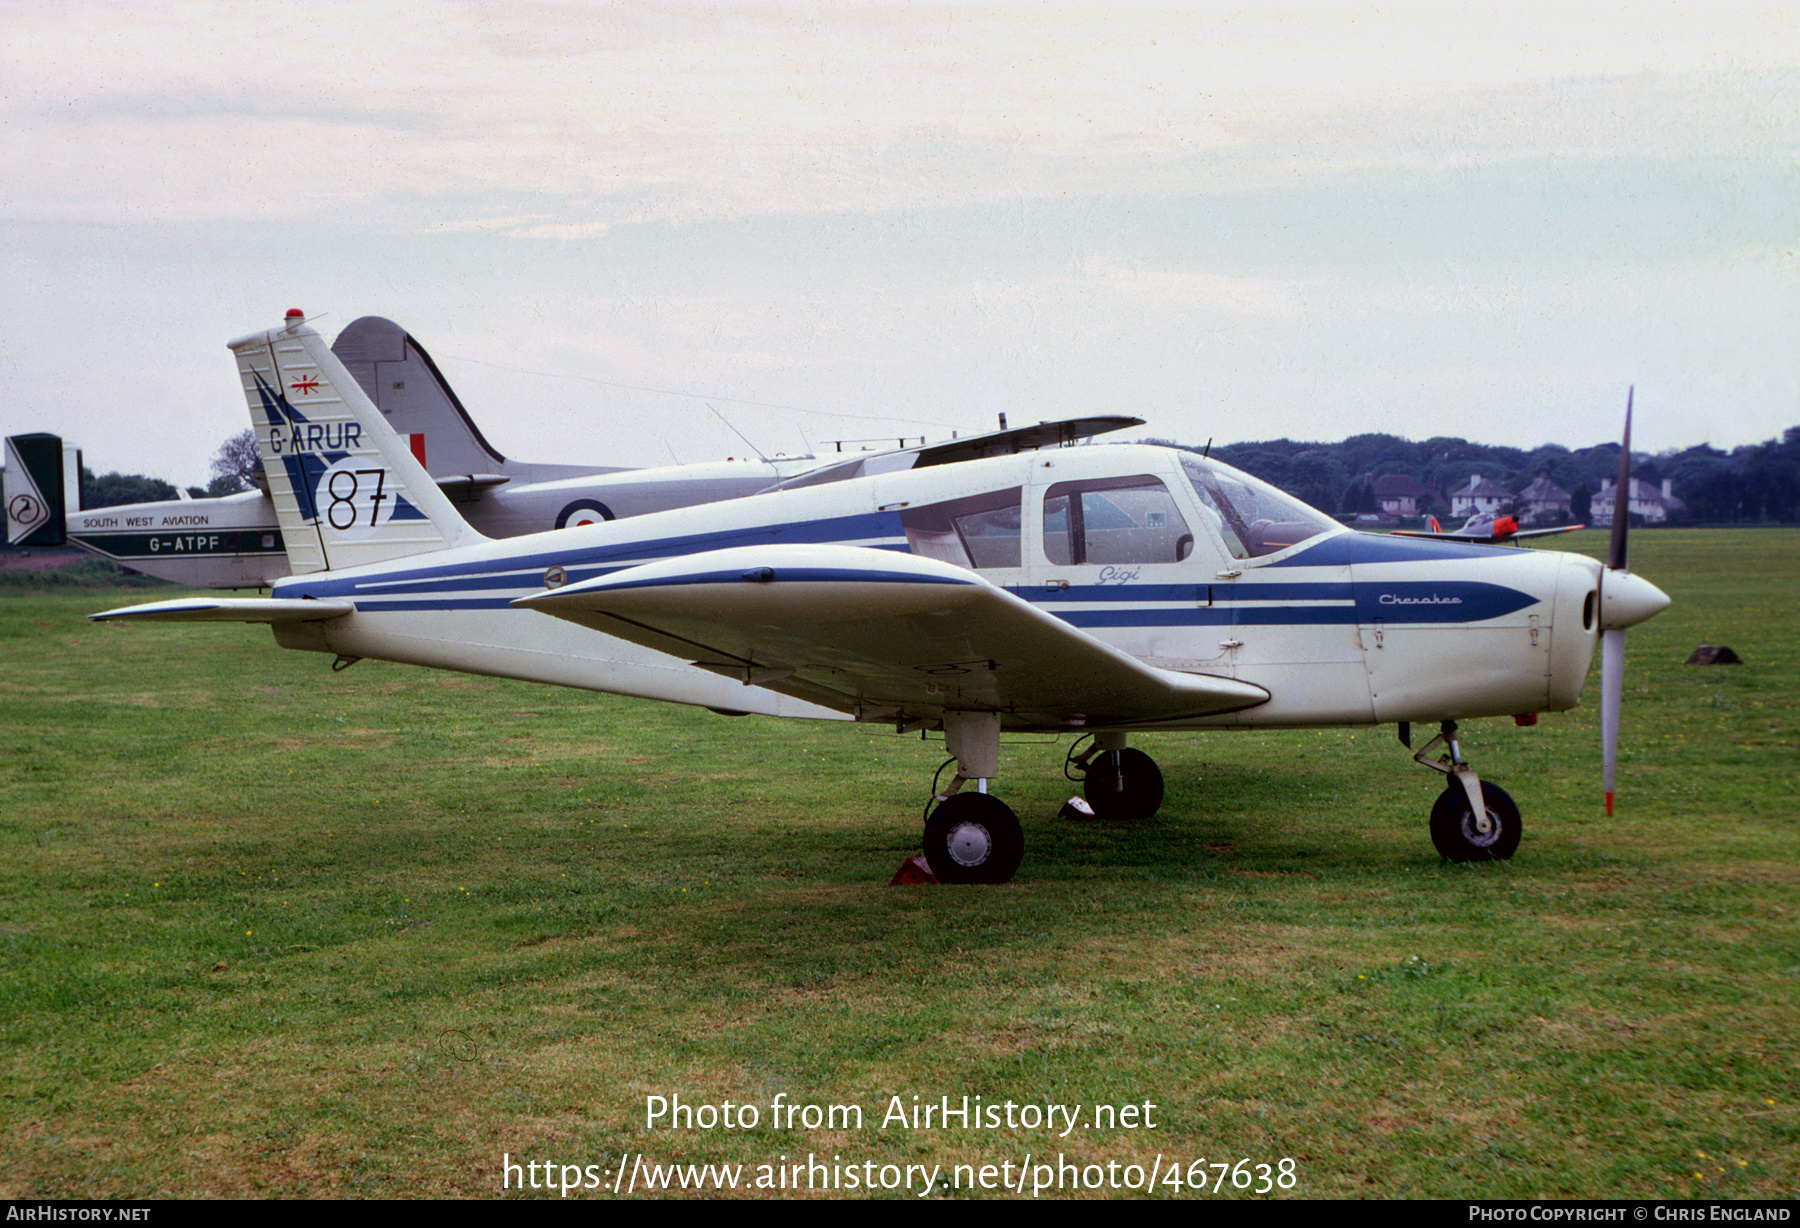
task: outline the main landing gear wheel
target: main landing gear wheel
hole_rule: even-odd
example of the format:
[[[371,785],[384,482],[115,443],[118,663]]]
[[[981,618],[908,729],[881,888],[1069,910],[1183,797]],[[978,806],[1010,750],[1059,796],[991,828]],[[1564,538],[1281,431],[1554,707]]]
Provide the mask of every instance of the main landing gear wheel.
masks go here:
[[[925,828],[923,852],[934,875],[943,883],[1005,883],[1013,877],[1023,856],[1023,831],[1012,809],[997,799],[984,793],[958,793],[947,798],[935,808]]]
[[[1491,823],[1487,832],[1478,830],[1467,794],[1459,781],[1452,779],[1450,785],[1439,797],[1432,810],[1430,828],[1433,843],[1442,857],[1455,862],[1510,859],[1518,847],[1522,832],[1522,821],[1518,807],[1503,789],[1487,780],[1481,782],[1484,805]]]
[[[1164,781],[1159,768],[1150,756],[1134,748],[1126,748],[1116,751],[1102,750],[1094,754],[1087,766],[1083,786],[1084,797],[1099,818],[1130,820],[1149,818],[1160,808],[1164,795]]]

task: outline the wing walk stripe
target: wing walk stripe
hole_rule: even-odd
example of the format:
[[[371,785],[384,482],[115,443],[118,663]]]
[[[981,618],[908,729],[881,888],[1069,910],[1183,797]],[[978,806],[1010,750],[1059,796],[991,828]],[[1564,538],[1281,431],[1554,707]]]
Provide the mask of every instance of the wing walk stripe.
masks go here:
[[[1266,608],[1246,611],[1215,607],[1200,607],[1184,612],[1165,610],[1134,610],[1046,611],[1077,627],[1162,627],[1253,625],[1270,626],[1290,626],[1356,624],[1357,616],[1354,607]]]

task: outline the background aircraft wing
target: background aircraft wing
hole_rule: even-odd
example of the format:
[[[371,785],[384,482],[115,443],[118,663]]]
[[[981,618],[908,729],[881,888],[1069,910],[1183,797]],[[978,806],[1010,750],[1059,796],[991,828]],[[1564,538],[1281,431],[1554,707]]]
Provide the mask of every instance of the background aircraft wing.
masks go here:
[[[1441,533],[1412,530],[1391,530],[1388,535],[1422,538],[1454,542],[1459,541],[1474,544],[1498,544],[1571,532],[1584,528],[1581,524],[1539,529],[1517,530],[1501,533],[1480,534],[1464,531]]]
[[[1265,689],[1231,679],[1186,674],[1149,667],[963,568],[902,553],[847,546],[751,546],[708,552],[636,567],[520,599],[513,603],[681,657],[703,668],[871,720],[936,719],[945,709],[1002,711],[1007,728],[1074,728],[1151,723],[1253,707],[1269,698]]]
[[[775,484],[771,489],[794,489],[843,481],[862,476],[957,463],[1045,448],[1064,447],[1099,434],[1144,425],[1144,419],[1114,415],[1070,419],[1008,429],[934,443],[855,454],[826,461]]]

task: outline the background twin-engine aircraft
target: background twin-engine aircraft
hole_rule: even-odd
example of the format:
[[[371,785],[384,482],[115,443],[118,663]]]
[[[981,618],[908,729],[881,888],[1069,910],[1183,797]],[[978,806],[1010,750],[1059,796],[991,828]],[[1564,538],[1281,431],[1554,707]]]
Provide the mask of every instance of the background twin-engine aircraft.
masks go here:
[[[891,471],[1031,448],[1142,424],[1136,417],[1097,417],[1000,431],[932,444],[814,458],[761,458],[637,469],[568,463],[534,463],[505,457],[487,441],[424,347],[400,326],[380,317],[361,317],[346,327],[330,348],[350,376],[472,526],[485,536],[503,538],[747,496],[782,484],[829,480],[841,470]],[[146,574],[201,588],[264,588],[290,573],[286,545],[274,505],[266,489],[213,499],[182,499],[89,509],[79,508],[79,454],[48,434],[8,439],[9,496],[16,485],[31,516],[9,516],[8,544],[72,544]],[[301,388],[293,394],[304,402],[311,392]]]
[[[751,497],[496,541],[471,526],[314,330],[293,312],[287,325],[232,342],[293,573],[263,599],[192,598],[110,611],[95,618],[269,622],[280,646],[333,654],[341,664],[368,657],[700,705],[716,711],[859,720],[905,730],[942,729],[959,773],[925,824],[925,856],[941,881],[998,882],[1012,877],[1024,848],[1014,812],[990,792],[1003,729],[1093,734],[1082,764],[1086,800],[1100,816],[1147,817],[1162,801],[1160,770],[1126,739],[1134,731],[1337,726],[1437,723],[1440,734],[1414,758],[1448,776],[1429,823],[1436,848],[1456,860],[1510,856],[1520,839],[1520,813],[1504,792],[1469,769],[1456,739],[1457,720],[1564,710],[1577,703],[1597,641],[1660,612],[1667,596],[1627,571],[1619,530],[1610,567],[1579,556],[1360,534],[1233,468],[1175,449],[1131,445],[1053,448],[870,474],[854,463]],[[1609,699],[1621,677],[1609,642]]]

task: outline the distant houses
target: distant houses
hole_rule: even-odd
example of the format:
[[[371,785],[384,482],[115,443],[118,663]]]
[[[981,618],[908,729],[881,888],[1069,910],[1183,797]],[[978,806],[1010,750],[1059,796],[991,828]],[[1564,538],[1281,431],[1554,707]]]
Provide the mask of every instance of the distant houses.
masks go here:
[[[1459,522],[1471,516],[1515,515],[1522,528],[1568,524],[1574,520],[1572,493],[1542,474],[1516,493],[1478,474],[1471,474],[1467,483],[1449,493],[1446,499],[1407,475],[1389,474],[1364,481],[1372,486],[1381,521],[1427,514],[1430,502],[1448,503],[1450,517]],[[1629,510],[1647,523],[1661,523],[1685,513],[1685,505],[1673,495],[1670,481],[1663,481],[1659,490],[1654,484],[1633,479]],[[1589,521],[1598,526],[1610,526],[1614,499],[1612,483],[1603,479],[1601,492],[1591,496]],[[1360,519],[1372,521],[1378,518],[1367,514]]]
[[[1493,516],[1510,514],[1517,519],[1521,527],[1539,527],[1568,524],[1572,521],[1572,494],[1543,474],[1515,494],[1477,474],[1472,474],[1468,484],[1450,494],[1452,518],[1464,518],[1475,515]]]
[[[1628,513],[1641,517],[1645,524],[1658,524],[1666,522],[1671,515],[1679,516],[1686,511],[1686,505],[1672,494],[1672,480],[1664,479],[1659,488],[1653,483],[1631,478],[1628,499]],[[1592,496],[1590,518],[1596,526],[1611,526],[1618,492],[1616,485],[1608,479],[1602,479],[1602,489]]]
[[[1522,527],[1549,526],[1569,523],[1573,518],[1571,508],[1572,494],[1541,474],[1536,480],[1517,494],[1515,513]]]
[[[1511,508],[1514,496],[1503,487],[1484,478],[1479,474],[1473,474],[1466,485],[1451,492],[1449,498],[1452,518],[1465,518],[1474,514],[1494,515]]]
[[[1378,508],[1383,515],[1398,517],[1409,517],[1421,514],[1424,502],[1434,494],[1430,489],[1406,475],[1390,474],[1374,479],[1373,488]]]

